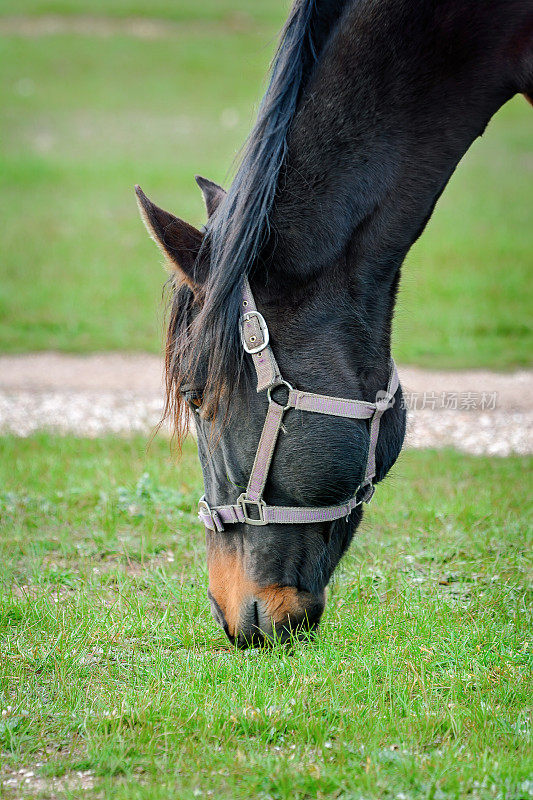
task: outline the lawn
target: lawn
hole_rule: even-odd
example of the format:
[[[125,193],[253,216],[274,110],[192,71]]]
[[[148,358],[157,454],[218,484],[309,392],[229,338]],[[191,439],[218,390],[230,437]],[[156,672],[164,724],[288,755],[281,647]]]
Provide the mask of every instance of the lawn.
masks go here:
[[[202,202],[192,174],[198,172],[223,182],[251,124],[286,3],[277,0],[211,0],[200,3],[187,0],[116,0],[112,2],[77,0],[3,0],[0,15],[0,126],[2,130],[0,212],[3,222],[0,298],[0,352],[52,349],[84,352],[98,350],[160,350],[162,318],[160,295],[164,276],[157,253],[138,219],[132,188],[137,181],[157,202],[199,225],[204,220]],[[395,328],[395,351],[399,360],[435,367],[483,366],[505,369],[531,363],[531,294],[526,292],[533,240],[529,214],[532,199],[531,108],[518,97],[500,112],[458,169],[426,233],[407,260]],[[149,16],[169,20],[168,34],[156,39],[137,38],[115,27],[108,37],[67,27],[87,13],[118,19],[130,16]],[[50,35],[14,33],[13,27],[2,27],[8,14],[38,16],[44,14],[64,15],[65,31]]]
[[[25,440],[3,438],[0,468],[0,580],[3,595],[0,607],[0,738],[4,753],[0,775],[7,781],[22,767],[32,773],[23,787],[28,796],[54,796],[79,797],[86,780],[85,796],[129,798],[367,798],[403,800],[462,798],[525,800],[533,795],[531,723],[531,512],[524,477],[531,460],[470,458],[451,452],[406,452],[369,510],[363,527],[333,583],[320,637],[313,643],[266,651],[234,652],[209,617],[202,536],[194,511],[201,479],[193,444],[187,443],[181,463],[173,463],[166,442],[156,440],[146,453],[144,440],[84,440],[41,436]]]
[[[68,17],[97,15],[120,19],[132,17],[169,20],[178,22],[201,21],[220,21],[234,24],[240,21],[242,25],[249,21],[273,24],[278,26],[282,23],[289,5],[289,0],[203,0],[199,2],[194,0],[124,0],[2,0],[1,15],[26,15],[36,17],[47,15],[60,15]]]

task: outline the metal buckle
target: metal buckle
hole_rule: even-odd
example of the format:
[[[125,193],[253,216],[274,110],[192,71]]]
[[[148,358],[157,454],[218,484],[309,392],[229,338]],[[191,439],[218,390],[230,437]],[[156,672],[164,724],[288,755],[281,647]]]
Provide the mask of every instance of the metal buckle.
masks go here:
[[[241,339],[244,350],[249,354],[255,354],[263,351],[269,344],[270,339],[268,327],[265,319],[261,313],[255,310],[247,312],[241,317],[240,324]],[[247,344],[244,333],[244,323],[255,317],[257,319],[261,333],[263,338],[263,342],[257,346],[253,346],[251,347]]]
[[[253,526],[263,526],[267,524],[264,518],[264,508],[266,507],[266,503],[262,500],[251,500],[247,498],[245,492],[238,497],[237,505],[239,505],[243,513],[244,517],[246,523]],[[257,508],[258,518],[250,517],[247,508],[250,506]]]
[[[288,391],[287,403],[284,407],[284,411],[286,411],[292,407],[289,403],[290,395],[294,390],[291,384],[284,380],[279,381],[276,385],[268,387],[267,396],[269,404],[274,403],[280,405],[282,404],[277,402],[272,396],[272,392],[278,388],[285,387]]]
[[[198,503],[198,513],[199,515],[202,510],[204,510],[208,516],[213,520],[211,508],[203,495],[200,499]]]
[[[366,484],[366,485],[362,487],[365,491],[365,495],[362,497],[360,502],[369,505],[372,500],[375,493],[376,488],[374,484],[370,482]]]
[[[199,500],[198,507],[198,516],[205,526],[215,533],[220,533],[224,531],[224,525],[216,509],[211,509],[208,503],[205,499],[205,495]],[[202,513],[209,518],[211,523],[210,525],[200,516]]]

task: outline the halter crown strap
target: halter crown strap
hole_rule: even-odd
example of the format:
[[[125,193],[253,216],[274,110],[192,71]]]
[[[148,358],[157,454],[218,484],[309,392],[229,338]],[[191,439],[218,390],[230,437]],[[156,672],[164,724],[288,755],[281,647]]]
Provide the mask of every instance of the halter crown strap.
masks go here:
[[[376,450],[379,434],[381,419],[386,410],[392,407],[399,382],[396,366],[392,360],[387,390],[379,392],[375,403],[359,400],[345,399],[296,390],[283,379],[269,343],[269,333],[266,321],[257,308],[247,278],[243,290],[241,333],[244,350],[251,355],[257,374],[257,392],[268,390],[269,406],[246,491],[231,505],[211,507],[203,496],[199,504],[199,517],[206,527],[214,531],[223,532],[225,524],[244,523],[255,526],[271,524],[293,524],[327,522],[346,517],[359,505],[370,502],[374,492],[373,480],[376,472]],[[328,507],[296,507],[267,505],[262,498],[282,424],[284,414],[290,409],[353,419],[370,419],[370,438],[365,477],[352,498],[343,503]],[[284,386],[288,394],[286,405],[281,405],[272,397],[272,389]]]

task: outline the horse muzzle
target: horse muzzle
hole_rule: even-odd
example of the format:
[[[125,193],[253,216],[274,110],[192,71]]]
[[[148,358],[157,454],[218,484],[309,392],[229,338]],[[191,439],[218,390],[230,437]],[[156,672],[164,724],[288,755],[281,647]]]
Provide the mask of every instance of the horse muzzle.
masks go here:
[[[243,648],[265,644],[283,643],[296,638],[304,638],[316,630],[325,607],[325,590],[318,596],[292,587],[274,585],[262,587],[249,580],[231,582],[222,587],[211,579],[208,594],[215,620],[223,629],[231,642]]]

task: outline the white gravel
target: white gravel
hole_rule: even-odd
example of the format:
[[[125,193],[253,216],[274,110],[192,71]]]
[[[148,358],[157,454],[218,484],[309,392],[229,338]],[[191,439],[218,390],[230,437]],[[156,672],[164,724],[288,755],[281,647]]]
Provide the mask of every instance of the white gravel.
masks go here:
[[[511,412],[498,410],[485,413],[450,411],[434,411],[433,410],[410,411],[406,446],[418,449],[452,447],[464,452],[479,455],[507,456],[514,454],[524,455],[533,453],[533,412]]]
[[[117,435],[151,434],[160,422],[163,407],[160,359],[154,356],[113,354],[82,357],[46,353],[23,356],[0,357],[0,432],[26,436],[40,430],[91,437],[113,434]],[[475,371],[465,372],[431,372],[410,368],[400,369],[409,411],[407,446],[418,448],[438,448],[450,446],[469,453],[501,456],[533,453],[533,372],[528,371],[506,374]]]
[[[40,430],[48,430],[63,434],[71,433],[84,437],[95,437],[111,434],[129,435],[138,433],[145,434],[155,428],[161,418],[163,405],[160,394],[149,397],[127,393],[107,392],[103,393],[85,392],[45,392],[35,393],[23,391],[21,392],[0,392],[0,432],[26,437]]]

